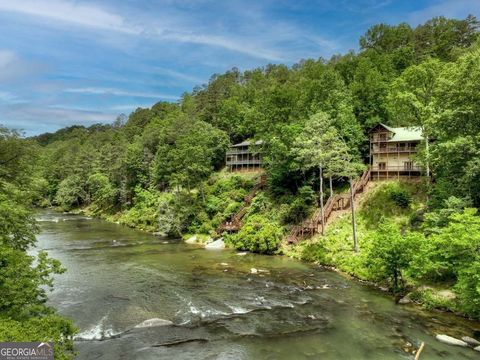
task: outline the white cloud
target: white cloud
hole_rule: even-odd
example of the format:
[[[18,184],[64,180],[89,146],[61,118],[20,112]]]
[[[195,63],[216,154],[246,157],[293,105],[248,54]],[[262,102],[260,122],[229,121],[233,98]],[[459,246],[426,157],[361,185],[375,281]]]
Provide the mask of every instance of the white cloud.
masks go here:
[[[468,14],[479,15],[480,13],[480,1],[476,0],[456,0],[454,1],[444,1],[414,12],[410,14],[410,21],[416,25],[428,20],[434,17],[439,16],[444,16],[448,18],[465,18]]]
[[[11,92],[0,91],[0,102],[4,102],[8,103],[16,99],[16,96],[10,93]]]
[[[132,34],[137,34],[141,31],[130,24],[126,24],[125,20],[119,15],[109,12],[97,6],[80,4],[76,2],[61,0],[23,0],[19,1],[5,0],[0,0],[0,11],[16,12],[29,15],[87,27],[103,29]]]
[[[150,105],[134,104],[127,104],[125,105],[120,105],[110,106],[109,109],[116,111],[121,111],[130,112],[134,110],[139,107],[145,108],[147,107],[151,107],[151,103]]]
[[[138,14],[137,23],[130,21],[124,16],[109,9],[92,4],[83,4],[69,0],[24,0],[20,1],[0,0],[0,11],[18,13],[46,20],[46,24],[50,26],[73,25],[95,30],[104,30],[127,35],[147,37],[159,41],[178,43],[189,43],[224,49],[256,58],[272,61],[288,61],[292,59],[278,44],[283,41],[295,41],[299,35],[305,38],[309,35],[290,26],[273,22],[259,10],[253,14],[247,9],[236,8],[235,20],[241,25],[242,29],[235,29],[235,33],[228,32],[225,27],[228,23],[228,18],[224,20],[226,25],[218,28],[212,27],[202,21],[193,25],[191,13],[187,12],[182,14],[177,13],[161,14],[153,18],[147,14]],[[324,41],[319,45],[329,48],[331,43]],[[242,30],[249,34],[244,36],[236,34]],[[125,44],[126,40],[122,38],[119,42]]]
[[[8,104],[17,104],[25,102],[15,94],[9,91],[0,91],[0,105],[1,103]]]
[[[106,95],[128,97],[152,98],[159,99],[177,100],[180,98],[174,95],[146,92],[141,92],[131,91],[113,88],[85,87],[83,88],[69,88],[64,90],[64,92],[73,93],[85,94],[100,95]]]
[[[118,114],[91,110],[62,107],[53,107],[40,104],[28,103],[30,104],[18,104],[5,107],[2,108],[0,123],[7,125],[12,128],[19,128],[26,124],[30,124],[32,128],[36,128],[39,124],[46,125],[56,125],[57,127],[68,126],[75,124],[83,124],[104,123],[113,122]]]
[[[167,40],[205,45],[218,47],[248,55],[254,57],[275,61],[282,61],[284,58],[279,51],[271,50],[257,46],[254,43],[250,38],[241,39],[234,40],[234,39],[216,35],[197,34],[189,33],[160,33],[160,37]]]
[[[205,79],[192,75],[166,68],[161,67],[157,67],[153,69],[152,68],[151,73],[155,73],[166,76],[172,78],[185,81],[191,83],[200,84],[206,81],[205,80]]]
[[[43,71],[44,66],[40,64],[24,60],[18,56],[15,52],[7,49],[0,49],[0,81],[4,82],[6,81],[17,80],[28,76]]]
[[[15,61],[16,57],[15,53],[12,51],[3,49],[0,49],[0,71],[5,68],[9,66]]]

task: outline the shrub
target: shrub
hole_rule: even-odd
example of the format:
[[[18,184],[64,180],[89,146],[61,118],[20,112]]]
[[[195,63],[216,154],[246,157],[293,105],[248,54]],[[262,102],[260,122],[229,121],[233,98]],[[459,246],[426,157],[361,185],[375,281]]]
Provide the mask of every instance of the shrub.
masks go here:
[[[397,182],[392,182],[390,183],[381,183],[370,193],[368,193],[366,199],[361,206],[359,213],[359,218],[365,220],[365,224],[368,229],[376,229],[378,222],[382,217],[391,218],[396,218],[396,221],[400,220],[407,221],[412,212],[414,207],[410,206],[413,201],[413,196],[416,188],[414,185]]]
[[[21,320],[16,320],[9,318],[0,318],[0,341],[4,342],[9,341],[26,342],[37,341],[42,342],[46,339],[54,342],[55,359],[60,360],[65,360],[74,359],[76,352],[74,348],[74,344],[73,337],[77,330],[71,321],[67,319],[54,314],[50,314],[40,317],[34,317]]]
[[[460,271],[458,277],[458,281],[455,287],[455,291],[458,295],[461,305],[462,311],[477,318],[480,318],[480,258],[478,258],[465,268]]]
[[[310,186],[304,186],[299,188],[298,195],[291,203],[289,207],[282,212],[281,219],[282,223],[286,224],[291,223],[296,223],[301,221],[306,218],[309,214],[311,207],[315,200],[315,194]]]
[[[222,207],[222,200],[218,197],[214,195],[212,195],[208,197],[206,201],[205,208],[206,213],[212,216],[219,212],[221,207]]]
[[[259,213],[263,212],[269,208],[270,204],[269,200],[264,192],[260,192],[260,193],[256,195],[251,204],[248,210],[248,216]]]
[[[425,214],[423,227],[426,233],[437,233],[441,231],[440,228],[447,226],[449,222],[452,215],[458,213],[462,213],[465,208],[471,207],[471,200],[464,198],[459,198],[451,196],[443,202],[443,208],[430,212]]]
[[[247,221],[237,234],[229,235],[226,236],[226,241],[232,244],[236,248],[240,250],[246,250],[259,253],[268,254],[273,254],[278,248],[283,235],[281,228],[276,222],[273,222],[260,215],[256,214],[249,217]]]
[[[404,282],[403,273],[409,266],[415,247],[416,240],[415,236],[403,236],[396,225],[393,222],[384,220],[379,224],[377,232],[373,233],[372,240],[366,259],[366,266],[377,280],[386,280],[394,293],[404,288]]]
[[[132,227],[138,227],[144,230],[151,231],[156,231],[159,227],[159,217],[162,213],[162,217],[177,222],[177,215],[175,210],[171,205],[173,194],[163,193],[153,190],[145,190],[138,187],[135,191],[134,206],[123,213],[119,220],[122,223]]]
[[[241,203],[237,202],[234,201],[229,203],[223,212],[223,218],[226,219],[231,219],[240,209],[242,205]]]
[[[72,175],[60,182],[55,199],[56,203],[61,206],[68,210],[69,209],[74,206],[80,206],[86,199],[87,194],[84,189],[85,183],[80,176],[76,175]]]
[[[440,229],[438,233],[435,233],[423,239],[412,263],[412,274],[417,277],[432,280],[456,280],[459,272],[468,267],[476,258],[480,244],[480,218],[477,214],[477,209],[465,209],[464,213],[460,214],[457,213],[450,216],[448,222],[448,226]]]
[[[408,208],[410,205],[412,201],[411,195],[405,189],[401,188],[391,188],[389,192],[390,198],[394,201],[396,205],[402,208]]]
[[[117,195],[117,191],[113,185],[112,185],[107,176],[98,173],[90,176],[87,181],[87,186],[89,190],[91,196],[91,200],[97,205],[101,208],[105,209],[113,205],[115,201]]]

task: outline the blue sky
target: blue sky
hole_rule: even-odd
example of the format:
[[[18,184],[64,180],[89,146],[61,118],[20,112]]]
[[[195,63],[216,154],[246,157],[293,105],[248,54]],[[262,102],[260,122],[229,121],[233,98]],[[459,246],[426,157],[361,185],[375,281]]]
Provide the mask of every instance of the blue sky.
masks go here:
[[[0,0],[0,123],[8,127],[24,130],[28,136],[75,124],[90,125],[97,122],[110,123],[121,113],[128,114],[136,108],[150,106],[159,100],[176,101],[182,93],[206,82],[213,73],[221,73],[233,67],[243,70],[272,63],[292,64],[303,58],[329,57],[333,54],[358,49],[358,39],[371,25],[381,22],[395,24],[403,21],[415,25],[437,15],[462,18],[471,13],[480,17],[480,0],[357,0],[295,0],[222,0],[213,1],[203,0],[116,0],[73,1],[69,0]]]

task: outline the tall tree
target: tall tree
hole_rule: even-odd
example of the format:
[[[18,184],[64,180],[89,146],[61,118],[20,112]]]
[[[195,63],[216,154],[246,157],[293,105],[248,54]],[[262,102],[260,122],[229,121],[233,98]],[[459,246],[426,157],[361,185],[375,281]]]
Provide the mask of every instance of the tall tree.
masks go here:
[[[439,76],[443,68],[443,64],[438,60],[434,59],[430,59],[420,64],[412,66],[406,70],[392,83],[388,97],[388,103],[391,118],[395,121],[396,125],[405,126],[421,126],[425,142],[425,153],[424,162],[426,166],[427,179],[430,175],[429,140],[433,131],[431,129],[434,118],[438,112],[436,105],[436,98]]]
[[[300,167],[303,171],[314,169],[318,169],[319,183],[319,200],[321,212],[322,234],[323,236],[325,227],[324,204],[324,171],[329,168],[328,175],[333,175],[333,171],[337,168],[338,159],[337,155],[340,147],[345,145],[333,123],[332,119],[325,113],[320,112],[311,116],[307,121],[302,132],[295,140],[292,151]]]

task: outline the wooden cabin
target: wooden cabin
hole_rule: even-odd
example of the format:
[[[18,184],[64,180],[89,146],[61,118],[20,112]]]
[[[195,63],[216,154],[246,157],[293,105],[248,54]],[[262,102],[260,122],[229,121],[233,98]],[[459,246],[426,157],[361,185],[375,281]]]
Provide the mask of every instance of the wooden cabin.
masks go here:
[[[226,154],[226,165],[229,171],[254,171],[258,170],[262,168],[262,161],[261,146],[264,142],[260,140],[253,143],[249,141],[245,141],[237,144],[231,145],[229,149]]]
[[[422,131],[420,127],[390,127],[383,124],[379,124],[370,131],[370,157],[371,179],[386,179],[396,177],[419,177],[422,173],[422,168],[415,160],[415,156],[420,143],[425,140],[422,135]]]

